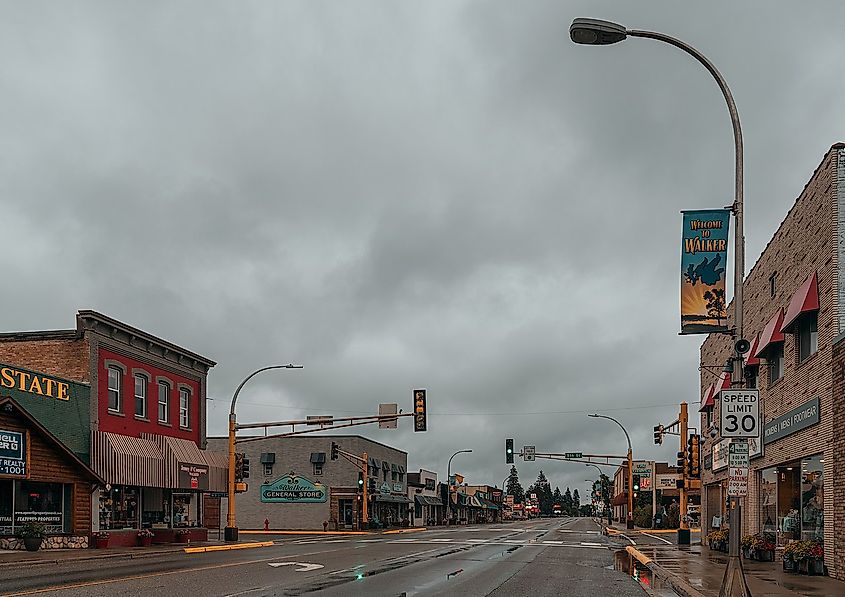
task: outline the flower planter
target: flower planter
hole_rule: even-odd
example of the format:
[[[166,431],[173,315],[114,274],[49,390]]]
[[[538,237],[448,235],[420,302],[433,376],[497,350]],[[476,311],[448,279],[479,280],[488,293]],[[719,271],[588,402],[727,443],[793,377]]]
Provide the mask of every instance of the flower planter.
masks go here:
[[[774,562],[774,550],[760,550],[755,552],[755,556],[757,560],[765,562]]]
[[[754,551],[750,549],[744,549],[743,548],[742,553],[744,559],[749,560],[754,559]]]
[[[98,549],[103,549],[108,548],[109,542],[109,538],[104,538],[96,537],[95,540],[95,547]]]
[[[798,569],[800,573],[810,575],[824,575],[824,565],[822,560],[811,558],[804,558],[799,563]]]
[[[42,541],[42,537],[23,537],[24,546],[26,550],[31,552],[38,551],[41,545]]]
[[[793,573],[797,572],[797,567],[796,562],[791,558],[787,557],[782,560],[783,572],[789,572]]]
[[[138,542],[139,546],[143,547],[147,547],[151,546],[152,542],[152,537],[150,536],[148,537],[138,537]]]
[[[185,534],[179,534],[175,535],[175,542],[180,543],[189,543],[190,539],[190,535],[187,533],[183,533]]]

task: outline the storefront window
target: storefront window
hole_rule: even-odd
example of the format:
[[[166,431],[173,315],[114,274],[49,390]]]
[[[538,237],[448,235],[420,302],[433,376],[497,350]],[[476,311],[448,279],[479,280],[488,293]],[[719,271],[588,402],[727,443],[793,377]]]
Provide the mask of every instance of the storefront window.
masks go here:
[[[823,541],[824,517],[823,470],[823,459],[821,454],[802,460],[801,481],[801,538],[805,540],[814,540]]]
[[[0,535],[12,535],[12,529],[13,497],[13,480],[0,480]]]
[[[761,515],[760,517],[762,530],[766,532],[776,533],[777,529],[777,472],[775,468],[770,468],[762,471],[760,493]]]
[[[194,527],[198,526],[201,519],[199,509],[201,500],[200,499],[201,494],[195,493],[173,493],[173,527]]]
[[[44,524],[48,533],[65,533],[64,516],[64,485],[59,483],[48,483],[20,480],[15,482],[14,503],[14,525],[17,526],[29,521],[36,521]]]
[[[100,506],[99,510],[100,528],[104,530],[115,529],[133,529],[138,528],[139,502],[139,488],[134,486],[122,486],[118,485],[100,494]]]
[[[159,488],[146,487],[142,489],[142,528],[168,528],[170,519],[170,490]]]

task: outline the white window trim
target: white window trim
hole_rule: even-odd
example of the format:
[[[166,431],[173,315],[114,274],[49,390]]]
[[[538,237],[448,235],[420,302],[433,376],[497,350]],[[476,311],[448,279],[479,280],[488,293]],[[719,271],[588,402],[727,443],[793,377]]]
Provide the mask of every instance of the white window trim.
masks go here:
[[[191,392],[186,388],[179,388],[179,424],[181,429],[190,429],[190,406]],[[183,403],[183,397],[184,399],[184,406]]]
[[[122,392],[123,380],[122,380],[124,372],[118,367],[109,365],[107,368],[107,401],[109,402],[107,406],[108,411],[114,413],[120,413],[122,410]],[[112,409],[110,402],[111,391],[115,391],[117,395],[116,403],[116,407]],[[113,388],[111,384],[112,378],[112,372],[117,373],[117,388]]]
[[[169,423],[170,405],[170,399],[172,387],[171,384],[164,380],[157,380],[157,387],[158,394],[157,399],[157,415],[159,423]],[[165,402],[162,402],[162,387],[166,388],[166,398]],[[164,404],[164,419],[161,415],[161,408]]]
[[[148,405],[147,405],[149,385],[149,379],[144,374],[138,373],[133,374],[134,389],[133,394],[134,398],[133,409],[135,417],[144,419],[147,418],[147,413]],[[142,380],[143,395],[138,395],[138,381]],[[138,414],[138,399],[141,398],[142,412]]]

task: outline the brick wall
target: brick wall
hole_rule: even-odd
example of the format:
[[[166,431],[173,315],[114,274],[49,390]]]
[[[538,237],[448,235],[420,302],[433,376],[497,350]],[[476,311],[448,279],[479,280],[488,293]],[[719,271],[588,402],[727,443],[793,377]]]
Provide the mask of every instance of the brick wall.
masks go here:
[[[86,338],[60,339],[18,340],[6,337],[0,337],[0,361],[9,363],[53,375],[86,383],[90,382],[88,360],[88,342]]]
[[[821,423],[765,445],[763,457],[752,460],[749,494],[744,501],[743,534],[759,531],[761,527],[759,497],[760,470],[816,454],[824,454],[825,524],[825,543],[834,545],[834,503],[842,504],[834,499],[833,446],[834,413],[842,401],[841,395],[833,393],[833,340],[839,334],[837,230],[838,214],[836,188],[839,149],[843,146],[836,145],[828,152],[745,280],[744,336],[750,340],[761,331],[779,308],[786,309],[793,294],[813,272],[817,272],[819,285],[818,351],[802,363],[798,362],[795,334],[785,334],[783,376],[772,384],[768,383],[768,371],[765,361],[761,361],[758,380],[763,421],[778,417],[816,396],[820,399]],[[707,337],[700,349],[701,378],[700,389],[702,397],[707,386],[716,381],[720,368],[731,354],[733,341],[729,336],[713,334]],[[711,471],[703,471],[703,483],[708,484],[724,479],[728,473],[726,469],[714,475]],[[845,574],[842,566],[834,567],[831,550],[827,550],[826,563],[833,573],[841,577]],[[711,452],[714,440],[705,432],[704,454]],[[776,292],[771,296],[770,279],[776,274]],[[713,420],[718,423],[720,410],[716,403]],[[708,511],[703,514],[708,522],[715,513]],[[706,418],[701,416],[702,429],[706,429]],[[731,326],[733,310],[729,308],[729,326]]]
[[[832,503],[836,505],[833,511],[832,521],[834,530],[832,542],[828,543],[827,534],[825,538],[827,545],[833,544],[833,553],[826,557],[827,564],[832,570],[832,574],[838,578],[845,580],[845,526],[845,491],[845,437],[841,432],[835,435],[830,451],[834,457],[831,467],[825,469],[825,476],[831,469],[832,475],[826,479],[825,485],[826,495],[832,496]],[[833,347],[833,373],[834,395],[840,397],[845,396],[845,336],[840,335]],[[841,400],[836,403],[832,418],[834,428],[840,430],[845,429],[845,408]],[[827,487],[833,487],[831,492]],[[827,519],[827,507],[825,513]]]

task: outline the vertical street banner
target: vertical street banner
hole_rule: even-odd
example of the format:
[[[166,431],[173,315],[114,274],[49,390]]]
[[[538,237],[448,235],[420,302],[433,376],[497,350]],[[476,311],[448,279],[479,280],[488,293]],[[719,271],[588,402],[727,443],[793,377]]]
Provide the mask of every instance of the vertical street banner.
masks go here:
[[[681,264],[681,334],[697,334],[727,331],[726,286],[727,252],[730,210],[726,209],[682,211],[683,221]]]

